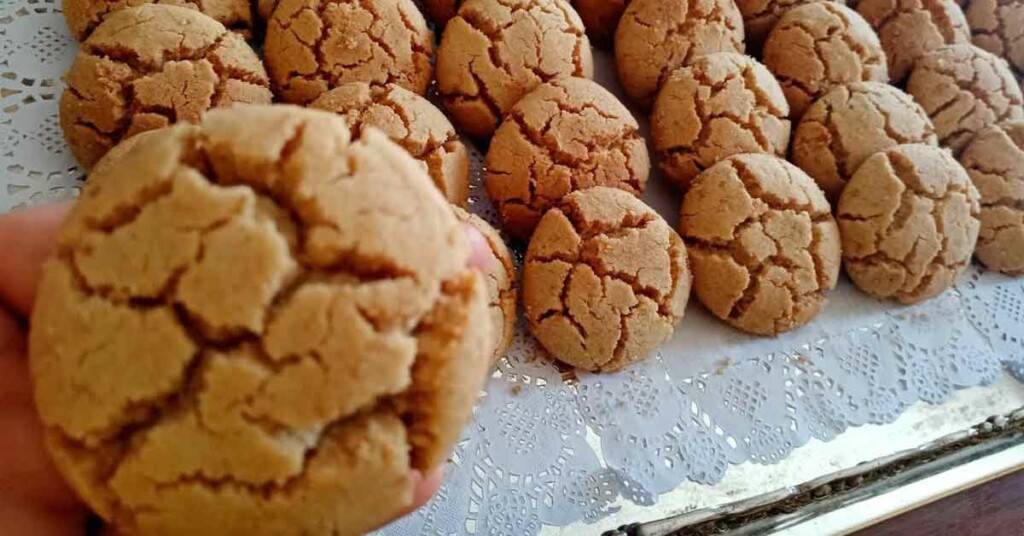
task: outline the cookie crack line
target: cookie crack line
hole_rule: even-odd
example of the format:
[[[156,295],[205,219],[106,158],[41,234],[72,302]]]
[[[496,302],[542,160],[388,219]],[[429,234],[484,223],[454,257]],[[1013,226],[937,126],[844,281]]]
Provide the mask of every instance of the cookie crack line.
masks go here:
[[[814,207],[811,200],[804,204],[797,202],[791,201],[775,196],[761,187],[755,173],[739,160],[731,159],[728,163],[736,173],[736,175],[744,185],[746,191],[751,197],[764,203],[772,210],[783,211],[789,211],[807,214],[814,223],[831,219],[831,214],[827,209],[819,210]]]

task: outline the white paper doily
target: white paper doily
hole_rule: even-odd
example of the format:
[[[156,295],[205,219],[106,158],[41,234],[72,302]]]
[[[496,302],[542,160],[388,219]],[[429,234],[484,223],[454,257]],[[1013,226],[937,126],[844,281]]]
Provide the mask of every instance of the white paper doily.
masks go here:
[[[600,520],[621,500],[649,506],[685,480],[713,485],[733,463],[774,463],[812,438],[829,441],[852,425],[892,422],[910,404],[920,400],[939,405],[954,389],[990,383],[1005,370],[1024,379],[1024,282],[972,269],[955,290],[920,306],[902,307],[866,298],[843,280],[823,314],[810,326],[772,340],[747,336],[722,325],[693,303],[675,336],[656,356],[621,373],[565,378],[521,328],[511,353],[500,362],[477,409],[475,419],[456,448],[442,490],[424,509],[379,532],[383,535],[537,534],[543,526]],[[82,176],[62,138],[56,118],[61,76],[77,51],[54,0],[0,0],[0,211],[75,196]],[[654,178],[645,199],[674,223],[680,197]],[[598,54],[598,79],[611,88],[615,85],[606,54]],[[473,191],[475,210],[494,219],[478,183]]]

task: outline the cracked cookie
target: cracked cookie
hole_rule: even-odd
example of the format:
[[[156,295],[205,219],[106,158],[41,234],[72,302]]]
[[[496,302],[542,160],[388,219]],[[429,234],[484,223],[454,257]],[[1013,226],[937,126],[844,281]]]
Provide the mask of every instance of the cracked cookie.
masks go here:
[[[981,207],[979,217],[981,225],[975,254],[979,261],[990,269],[1013,275],[1024,275],[1024,120],[1016,120],[986,128],[977,135],[961,154],[960,163],[964,166],[974,185],[979,190]]]
[[[868,158],[854,174],[839,200],[837,215],[842,238],[843,260],[846,272],[857,287],[874,297],[895,299],[906,304],[916,303],[933,297],[952,287],[956,279],[969,264],[979,232],[979,208],[978,193],[967,174],[946,150],[931,146],[916,144],[889,148]]]
[[[221,23],[230,30],[237,31],[244,37],[251,37],[253,26],[251,7],[247,0],[205,0],[201,2],[196,0],[63,0],[62,7],[66,22],[73,37],[79,42],[84,41],[108,14],[130,7],[151,3],[176,5],[200,11]]]
[[[570,194],[545,214],[529,243],[523,274],[523,304],[531,331],[553,357],[577,368],[590,371],[613,371],[640,360],[671,336],[684,313],[691,282],[685,246],[674,230],[652,209],[628,193],[613,188],[596,187]]]
[[[593,73],[593,62],[589,41],[579,17],[567,0],[467,0],[445,27],[438,53],[437,66],[438,91],[444,105],[458,126],[474,137],[487,137],[494,133],[505,114],[525,95],[541,84],[560,77],[571,76],[590,78]]]
[[[66,86],[59,103],[60,124],[72,152],[83,167],[90,168],[119,141],[144,131],[160,128],[179,121],[196,122],[204,110],[236,103],[270,103],[271,97],[267,76],[258,56],[240,36],[199,11],[182,7],[157,4],[145,4],[111,13],[82,44],[74,63],[65,76]]]
[[[834,88],[813,104],[802,117],[796,128],[791,147],[792,162],[809,174],[825,192],[830,201],[836,202],[849,179],[865,159],[877,152],[900,144],[917,143],[937,145],[938,141],[932,124],[924,110],[910,96],[893,86],[876,82],[862,82]]]
[[[422,15],[412,0],[281,0],[268,21],[264,51],[265,60],[276,94],[282,101],[304,105],[328,90],[348,82],[364,82],[374,85],[395,84],[418,94],[425,95],[433,76],[432,58],[434,47],[434,37]]]
[[[323,94],[311,103],[310,107],[331,111],[344,116],[355,138],[367,125],[381,130],[418,160],[428,172],[437,187],[451,203],[465,207],[468,201],[469,187],[469,163],[468,152],[451,124],[441,111],[425,98],[397,85],[373,86],[363,82],[351,82],[340,86]]]
[[[517,272],[510,251],[496,229],[479,217],[459,207],[453,207],[457,220],[478,229],[488,244],[490,270],[485,273],[489,311],[492,329],[491,333],[492,363],[504,356],[510,346],[515,333],[517,305]]]
[[[198,126],[184,123],[145,136],[93,172],[59,237],[56,256],[46,265],[31,323],[30,362],[37,404],[56,465],[84,501],[122,534],[361,534],[411,505],[415,471],[426,472],[443,462],[471,412],[486,375],[490,337],[483,280],[467,263],[471,252],[463,230],[446,202],[407,153],[374,130],[351,142],[345,121],[330,113],[287,106],[240,106],[206,113]]]
[[[841,258],[839,232],[824,194],[803,171],[782,159],[766,154],[745,154],[730,157],[714,165],[696,178],[682,203],[680,228],[689,254],[697,297],[715,316],[738,329],[755,334],[773,336],[799,327],[807,323],[824,308],[827,293],[836,286]]]
[[[583,78],[561,78],[543,85],[528,94],[509,111],[490,144],[485,161],[485,180],[487,191],[501,218],[503,229],[514,238],[527,240],[544,214],[570,192],[596,186],[611,186],[639,196],[643,191],[651,168],[645,142],[638,132],[638,124],[626,107],[598,83]]]
[[[788,10],[807,3],[826,0],[737,0],[736,3],[743,17],[746,43],[749,51],[760,50],[763,43],[771,29],[782,15]],[[844,0],[833,0],[846,4]]]
[[[929,115],[941,144],[957,153],[982,129],[998,122],[1024,118],[1024,97],[1015,78],[1004,60],[973,45],[951,45],[936,49],[922,57],[916,64],[907,82],[907,90]]]
[[[572,0],[573,6],[577,10],[591,40],[597,44],[608,45],[612,43],[618,23],[630,0]]]
[[[789,105],[778,82],[764,66],[749,56],[725,52],[710,54],[697,59],[690,66],[677,69],[662,85],[652,110],[651,125],[652,141],[664,176],[684,190],[695,176],[721,159],[738,153],[766,153],[785,157],[790,137]]]
[[[764,44],[762,57],[765,65],[777,78],[789,103],[792,117],[798,120],[815,100],[833,87],[861,81],[888,82],[885,54],[874,31],[860,15],[844,5],[832,2],[816,2],[799,6],[786,11],[771,30]]]
[[[917,60],[927,52],[946,44],[961,44],[970,42],[970,34],[963,11],[953,0],[860,0],[856,9],[876,31],[887,58],[890,81],[895,84],[903,83]]]
[[[1019,76],[1024,76],[1024,3],[1019,0],[973,0],[966,9],[966,19],[972,33],[973,44],[1006,59]]]
[[[716,52],[744,52],[744,33],[742,17],[733,0],[632,0],[623,14],[616,30],[614,49],[619,80],[629,98],[646,108],[652,104],[661,83],[677,68],[692,63],[697,57]]]

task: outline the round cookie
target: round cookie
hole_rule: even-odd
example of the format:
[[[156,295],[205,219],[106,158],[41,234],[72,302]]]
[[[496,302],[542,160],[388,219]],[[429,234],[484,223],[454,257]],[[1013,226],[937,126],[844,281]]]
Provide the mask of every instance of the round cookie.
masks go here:
[[[110,13],[129,7],[150,3],[158,3],[182,6],[200,11],[232,30],[238,32],[245,37],[251,37],[253,26],[251,7],[247,0],[205,0],[201,2],[194,0],[63,0],[62,7],[65,19],[72,36],[79,42],[84,41],[104,18]]]
[[[466,0],[455,17],[445,27],[437,58],[437,88],[443,103],[457,125],[471,135],[479,137],[491,136],[505,114],[526,94],[547,80],[565,76],[592,77],[593,63],[589,42],[581,21],[567,0]]]
[[[792,117],[797,120],[815,100],[833,87],[861,81],[888,82],[885,54],[874,31],[860,15],[844,5],[832,2],[816,2],[799,6],[786,11],[771,30],[763,46],[763,62],[779,81],[790,105]]]
[[[792,162],[812,176],[834,204],[847,182],[863,161],[876,152],[901,144],[918,143],[937,145],[938,141],[932,124],[924,110],[910,96],[893,86],[876,82],[862,82],[833,88],[810,107],[798,123],[792,142],[791,152]]]
[[[643,192],[650,169],[650,162],[645,142],[638,132],[638,124],[627,108],[599,84],[583,78],[560,78],[543,85],[528,94],[509,111],[490,144],[485,161],[487,191],[501,218],[503,229],[514,238],[527,240],[542,216],[566,194],[594,186],[610,186],[638,195]]]
[[[465,207],[468,201],[469,189],[469,161],[467,149],[444,114],[425,98],[396,85],[372,86],[363,82],[351,82],[326,92],[312,102],[309,106],[334,112],[344,116],[355,137],[368,125],[381,130],[394,141],[403,147],[424,166],[438,188],[451,203]]]
[[[432,59],[434,46],[434,36],[413,0],[280,0],[268,22],[264,50],[265,61],[277,95],[282,101],[299,104],[309,103],[321,94],[344,83],[358,81],[374,85],[395,84],[421,95],[425,94],[433,77]]]
[[[453,207],[457,220],[471,226],[479,231],[488,244],[488,262],[491,269],[485,273],[486,279],[490,321],[492,328],[491,334],[492,364],[506,354],[515,333],[517,305],[517,272],[510,251],[496,229],[479,217],[459,207]]]
[[[916,303],[933,297],[952,287],[956,279],[969,264],[979,232],[979,208],[978,193],[967,174],[948,152],[937,147],[917,144],[889,148],[868,158],[854,174],[839,200],[837,213],[842,239],[844,268],[854,284],[867,293],[878,298],[892,298],[906,304]]]
[[[271,97],[267,76],[258,56],[238,34],[196,10],[171,5],[145,4],[111,13],[82,44],[73,65],[64,77],[66,88],[61,97],[59,107],[61,127],[73,153],[83,167],[89,168],[121,140],[147,130],[157,129],[178,121],[196,122],[204,110],[236,103],[270,103]]]
[[[30,361],[36,400],[54,462],[83,500],[121,534],[357,534],[380,525],[411,505],[418,470],[423,474],[443,463],[470,415],[488,368],[490,334],[483,278],[467,265],[470,251],[463,229],[425,174],[404,151],[375,130],[352,142],[345,122],[333,114],[290,107],[247,106],[209,112],[199,125],[182,124],[148,135],[91,176],[61,233],[56,257],[46,265],[31,324]]]
[[[933,123],[941,145],[948,147],[957,153],[982,129],[998,122],[1024,118],[1024,99],[1021,89],[1005,61],[973,45],[951,45],[938,48],[922,57],[916,64],[907,82],[907,91],[926,111]]]
[[[684,313],[690,290],[691,281],[685,246],[674,230],[652,209],[628,193],[613,188],[596,187],[567,195],[559,205],[545,214],[530,242],[523,271],[523,304],[531,331],[554,358],[580,369],[590,371],[613,371],[640,360],[671,336]]]
[[[736,3],[743,17],[746,43],[749,51],[759,50],[771,29],[782,15],[788,10],[807,3],[826,0],[737,0]],[[832,0],[842,3],[847,3],[842,0]]]
[[[836,285],[841,258],[839,234],[827,200],[821,191],[803,171],[782,159],[766,154],[744,154],[730,157],[714,165],[696,178],[682,203],[680,228],[690,256],[696,295],[714,315],[738,329],[755,334],[772,336],[803,326],[820,312],[826,303],[826,294]]]
[[[966,8],[966,19],[972,33],[973,44],[1006,59],[1019,75],[1024,75],[1024,2],[1017,0],[973,0]]]
[[[886,54],[890,81],[895,84],[903,83],[917,60],[927,52],[946,44],[962,44],[970,42],[970,33],[963,12],[954,0],[860,0],[856,9],[875,30]]]
[[[739,54],[722,52],[700,57],[689,66],[680,68],[667,78],[660,90],[652,110],[651,123],[652,141],[664,176],[684,190],[694,177],[721,159],[738,153],[766,153],[785,157],[790,136],[789,106],[778,82],[766,68],[751,57]]]
[[[650,107],[663,80],[677,68],[689,64],[702,55],[718,52],[744,52],[744,34],[742,17],[733,0],[710,0],[699,2],[684,0],[632,0],[623,14],[616,31],[614,48],[619,79],[627,95],[641,106]]]
[[[573,0],[573,5],[582,20],[591,40],[597,44],[608,45],[612,43],[618,23],[630,0]]]
[[[1013,275],[1024,275],[1024,119],[990,126],[979,133],[960,155],[960,163],[964,166],[980,195],[981,208],[979,217],[981,225],[975,254],[979,261],[990,269]]]

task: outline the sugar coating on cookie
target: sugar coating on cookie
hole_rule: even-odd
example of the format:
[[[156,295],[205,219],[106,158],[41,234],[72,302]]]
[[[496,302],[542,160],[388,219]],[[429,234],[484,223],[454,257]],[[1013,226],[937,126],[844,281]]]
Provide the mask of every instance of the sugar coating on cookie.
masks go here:
[[[110,13],[127,8],[149,3],[156,3],[181,6],[200,11],[221,23],[230,30],[236,31],[245,36],[251,36],[253,25],[251,7],[247,0],[206,0],[201,2],[193,0],[63,0],[62,9],[69,29],[73,37],[80,42],[85,40],[102,20]]]
[[[875,32],[859,14],[844,5],[832,2],[815,2],[790,9],[778,20],[765,41],[762,56],[765,65],[778,79],[790,105],[792,117],[799,118],[816,99],[833,87],[861,81],[888,82],[888,75],[885,54]]]
[[[718,52],[744,52],[744,34],[742,17],[733,0],[708,0],[697,2],[686,0],[632,0],[623,14],[616,31],[614,49],[619,80],[628,96],[642,106],[650,106],[662,81],[677,68],[689,64],[702,55]]]
[[[766,154],[745,154],[730,157],[711,167],[695,179],[682,204],[680,228],[690,257],[696,297],[716,316],[732,326],[750,333],[773,336],[805,325],[824,308],[827,293],[836,286],[841,258],[839,232],[824,194],[803,171],[782,159]]]
[[[700,57],[692,65],[678,69],[664,82],[652,109],[651,122],[652,139],[662,173],[672,182],[684,189],[696,175],[725,157],[741,153],[766,153],[785,157],[790,137],[789,105],[778,82],[764,66],[749,56],[723,52]]]
[[[960,156],[960,163],[964,166],[980,195],[981,208],[979,217],[981,226],[975,254],[980,262],[990,269],[1013,275],[1024,275],[1024,120],[1017,120],[989,127],[980,132],[964,150]]]
[[[582,78],[561,78],[540,86],[526,96],[510,110],[491,142],[485,159],[487,192],[497,209],[505,231],[515,238],[527,239],[546,211],[571,192],[594,186],[612,186],[638,196],[644,191],[650,168],[650,162],[645,142],[638,132],[638,123],[626,107],[598,83]]]
[[[379,129],[404,148],[424,166],[438,188],[451,203],[464,207],[468,203],[469,185],[469,163],[468,152],[452,125],[440,110],[425,98],[397,85],[373,86],[363,82],[350,82],[324,93],[308,106],[338,113],[344,117],[355,137],[367,126]]]
[[[610,45],[614,37],[617,26],[624,11],[630,0],[572,0],[573,5],[585,25],[589,38],[597,44]]]
[[[264,52],[266,64],[277,95],[283,102],[306,104],[330,89],[348,82],[364,82],[374,85],[395,84],[421,95],[425,94],[433,77],[432,59],[434,48],[434,36],[413,0],[281,0],[268,21]]]
[[[531,331],[554,358],[580,369],[591,371],[613,371],[644,358],[648,353],[670,337],[684,313],[691,284],[686,249],[676,232],[652,209],[636,198],[618,189],[596,187],[567,195],[559,205],[545,214],[530,242],[523,271],[523,303]]]
[[[843,260],[846,272],[857,287],[875,297],[895,299],[903,303],[916,303],[933,297],[952,287],[958,277],[969,264],[979,232],[979,195],[964,169],[945,149],[920,144],[897,146],[875,154],[866,160],[852,177],[839,200],[837,216],[842,238]]]
[[[462,4],[457,16],[449,21],[443,33],[437,61],[437,87],[443,103],[457,125],[471,135],[481,137],[491,136],[505,114],[525,95],[541,84],[555,78],[569,76],[589,78],[593,75],[593,62],[589,42],[581,20],[567,0],[467,0]]]
[[[938,140],[931,122],[924,110],[910,96],[893,86],[876,82],[862,82],[834,88],[812,105],[802,117],[796,128],[791,147],[792,162],[809,174],[825,192],[830,201],[835,202],[849,179],[865,159],[877,152],[900,144],[917,143],[937,145]]]
[[[464,230],[428,178],[405,151],[374,130],[351,142],[345,121],[330,113],[284,106],[242,106],[208,112],[199,125],[183,124],[144,135],[94,171],[60,234],[56,256],[46,265],[32,319],[30,362],[37,404],[56,465],[84,501],[122,534],[360,534],[392,518],[411,504],[415,482],[412,471],[428,472],[443,462],[469,416],[488,368],[490,336],[484,282],[467,264],[470,253]]]
[[[973,44],[1006,59],[1015,70],[1019,76],[1024,76],[1024,3],[1019,0],[973,0],[966,8],[966,18],[971,31]]]
[[[1016,79],[1004,60],[973,45],[951,45],[936,49],[922,57],[916,64],[907,82],[907,90],[930,116],[941,144],[959,153],[981,129],[999,122],[1024,118],[1024,97]]]
[[[72,152],[82,166],[89,168],[119,141],[144,131],[163,127],[178,121],[196,122],[205,110],[235,103],[270,103],[271,97],[267,75],[258,56],[241,37],[218,22],[194,9],[160,4],[145,4],[111,13],[82,44],[74,63],[65,76],[66,87],[59,104],[61,126]]]
[[[825,0],[737,0],[736,3],[743,17],[746,42],[749,50],[759,50],[769,32],[781,16],[788,10],[801,5],[817,1],[827,1]],[[833,0],[845,4],[844,0]]]
[[[931,50],[947,44],[964,44],[970,42],[970,33],[963,11],[954,0],[860,0],[856,9],[875,30],[886,54],[891,83],[898,84],[904,81],[919,58]]]

